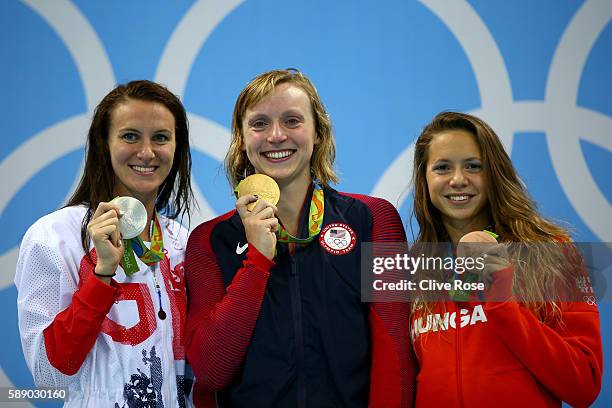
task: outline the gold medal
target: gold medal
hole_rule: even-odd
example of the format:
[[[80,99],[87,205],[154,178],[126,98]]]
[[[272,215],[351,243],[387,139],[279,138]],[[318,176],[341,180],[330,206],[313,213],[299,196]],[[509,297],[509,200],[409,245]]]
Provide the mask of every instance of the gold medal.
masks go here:
[[[263,200],[270,204],[275,205],[277,204],[280,198],[280,190],[278,185],[275,180],[268,176],[263,174],[254,174],[240,181],[236,189],[238,198],[249,194],[258,196],[258,200],[247,205],[247,210],[251,212],[259,200]]]

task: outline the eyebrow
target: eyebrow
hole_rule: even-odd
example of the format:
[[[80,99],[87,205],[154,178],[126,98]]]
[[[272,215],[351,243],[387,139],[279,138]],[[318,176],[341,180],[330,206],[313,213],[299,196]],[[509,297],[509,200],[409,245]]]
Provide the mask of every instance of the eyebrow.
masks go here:
[[[128,127],[124,128],[120,128],[119,131],[121,132],[125,132],[129,131],[130,132],[141,133],[140,130],[133,128]]]
[[[120,127],[119,132],[127,132],[142,133],[141,131],[135,128],[127,127],[125,128],[121,128]],[[167,133],[172,133],[172,130],[167,128],[161,128],[154,131],[152,132],[154,133],[158,133],[162,132]]]
[[[286,111],[281,115],[282,117],[289,116],[296,116],[304,118],[302,117],[306,116],[301,112],[294,109],[290,109]]]
[[[470,157],[462,160],[462,162],[477,161],[481,161],[483,160],[479,157],[473,156],[475,157]],[[440,163],[453,162],[453,160],[446,158],[438,158],[440,159],[436,159],[433,163]]]
[[[462,160],[468,161],[466,160],[480,160],[481,158],[477,156],[471,156],[473,157],[469,157]],[[451,159],[446,158],[442,158],[438,160],[445,160],[450,161]]]
[[[305,117],[305,114],[301,112],[302,111],[295,109],[291,108],[282,112],[280,116],[282,117],[289,116],[294,116]],[[262,117],[268,118],[270,116],[269,115],[263,112],[251,111],[244,116],[249,120],[253,118],[257,118]]]

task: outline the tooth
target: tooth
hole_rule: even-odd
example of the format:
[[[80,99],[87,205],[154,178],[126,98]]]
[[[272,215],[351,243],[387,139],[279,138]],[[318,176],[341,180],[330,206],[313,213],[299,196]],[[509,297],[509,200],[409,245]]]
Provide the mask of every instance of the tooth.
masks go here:
[[[289,151],[276,151],[274,152],[267,152],[265,155],[270,158],[279,159],[287,157],[292,153]]]
[[[449,198],[454,201],[465,201],[469,199],[469,196],[465,195],[453,195],[449,196]]]

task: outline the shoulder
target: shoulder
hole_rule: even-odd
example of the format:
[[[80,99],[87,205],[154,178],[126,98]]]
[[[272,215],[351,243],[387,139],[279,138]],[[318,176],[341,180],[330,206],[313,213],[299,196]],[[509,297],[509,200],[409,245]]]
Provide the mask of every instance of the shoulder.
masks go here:
[[[197,226],[191,233],[189,237],[189,244],[196,241],[200,242],[204,240],[208,241],[213,233],[216,227],[229,223],[231,223],[233,216],[238,217],[236,210],[235,209],[226,213],[204,222]]]
[[[357,194],[345,192],[334,192],[340,197],[348,203],[351,203],[358,208],[367,209],[367,210],[375,220],[379,220],[391,217],[394,218],[399,217],[397,210],[390,202],[385,199],[361,194]]]
[[[353,209],[360,215],[361,219],[366,218],[370,220],[372,231],[372,241],[386,240],[399,241],[406,241],[405,233],[401,219],[397,210],[390,202],[382,198],[374,197],[366,195],[341,192],[334,192],[340,197],[348,203],[350,202]]]
[[[82,259],[84,254],[81,242],[81,225],[87,210],[85,206],[74,206],[63,208],[41,218],[28,229],[21,243],[16,267],[15,282],[18,288],[23,288],[28,276],[38,276],[43,270],[47,279],[54,284],[60,284],[57,280],[53,281],[52,275],[60,271],[69,271],[77,276],[78,266]]]
[[[87,210],[86,206],[70,206],[57,210],[38,219],[26,232],[23,239],[23,244],[32,241],[46,243],[50,246],[58,246],[62,243],[74,243],[80,246],[81,236],[81,226]]]
[[[362,194],[358,194],[345,192],[335,192],[339,195],[347,199],[351,199],[360,203],[364,205],[373,210],[386,209],[394,211],[392,212],[397,212],[394,206],[390,202],[385,199],[366,195]]]

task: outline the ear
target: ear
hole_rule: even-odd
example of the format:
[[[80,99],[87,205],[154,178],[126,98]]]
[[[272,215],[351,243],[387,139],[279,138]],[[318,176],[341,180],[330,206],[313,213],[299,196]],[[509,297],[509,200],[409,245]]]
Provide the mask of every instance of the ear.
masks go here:
[[[322,139],[321,138],[318,134],[318,132],[315,136],[314,140],[313,145],[317,145],[321,143]]]

